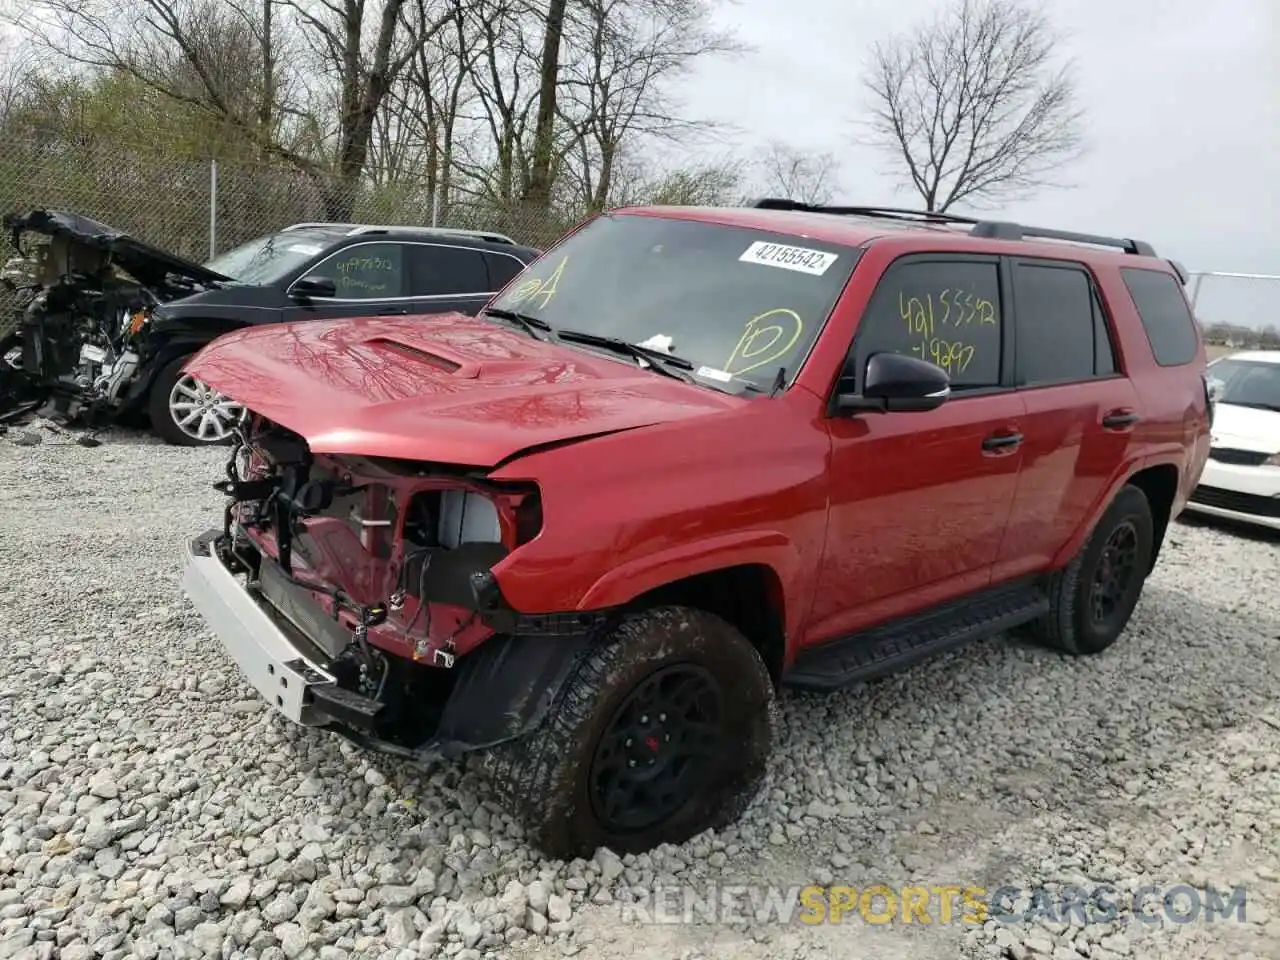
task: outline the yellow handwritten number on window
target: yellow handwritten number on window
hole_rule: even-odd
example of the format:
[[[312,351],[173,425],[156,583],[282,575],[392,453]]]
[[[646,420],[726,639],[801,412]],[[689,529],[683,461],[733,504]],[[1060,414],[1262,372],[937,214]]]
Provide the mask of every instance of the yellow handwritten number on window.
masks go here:
[[[994,303],[971,292],[955,288],[947,288],[938,292],[908,297],[905,292],[899,292],[899,313],[911,337],[920,339],[911,349],[912,353],[936,364],[951,373],[964,372],[972,362],[976,353],[976,345],[966,342],[965,330],[973,325],[998,325]],[[940,337],[939,328],[944,328]]]
[[[975,296],[972,292],[956,289],[944,289],[938,293],[936,300],[933,293],[909,297],[903,292],[899,292],[899,306],[900,316],[911,333],[931,338],[936,336],[938,326],[966,327],[974,324],[997,325],[994,303],[987,299]],[[934,304],[941,306],[941,316]]]
[[[935,337],[926,339],[912,347],[912,353],[941,367],[950,373],[964,372],[971,363],[976,353],[975,346],[955,341],[946,341]]]
[[[797,313],[789,309],[777,308],[755,316],[746,322],[743,334],[724,365],[725,372],[740,375],[775,362],[785,356],[794,346],[803,331],[803,321]]]

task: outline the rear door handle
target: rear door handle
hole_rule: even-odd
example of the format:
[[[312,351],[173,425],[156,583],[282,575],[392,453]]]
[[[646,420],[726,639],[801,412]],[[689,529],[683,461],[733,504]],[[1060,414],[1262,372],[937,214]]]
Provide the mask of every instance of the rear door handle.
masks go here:
[[[1020,433],[1003,433],[990,435],[983,440],[981,448],[985,451],[994,451],[1014,448],[1021,444],[1023,437]]]
[[[1115,430],[1122,430],[1131,427],[1139,421],[1140,417],[1134,411],[1127,409],[1119,409],[1106,414],[1101,421],[1104,429]]]
[[[403,308],[388,308],[378,312],[378,316],[386,316],[403,315],[407,314],[407,310]]]

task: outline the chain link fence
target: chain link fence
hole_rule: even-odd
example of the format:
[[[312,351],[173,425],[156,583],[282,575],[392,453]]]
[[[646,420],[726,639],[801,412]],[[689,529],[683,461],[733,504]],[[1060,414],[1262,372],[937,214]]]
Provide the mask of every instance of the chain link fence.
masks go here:
[[[143,150],[103,151],[87,149],[68,152],[63,141],[56,148],[10,140],[0,144],[0,215],[41,208],[66,210],[98,220],[155,246],[198,263],[256,237],[296,222],[339,220],[350,222],[495,230],[511,236],[518,242],[543,249],[566,231],[581,215],[570,210],[534,211],[464,196],[441,203],[425,183],[405,182],[388,185],[362,184],[354,189],[272,163],[250,164],[179,158]],[[0,336],[16,325],[17,297],[0,287]],[[17,254],[7,234],[0,241],[0,259]],[[336,209],[346,213],[341,218],[328,215]]]

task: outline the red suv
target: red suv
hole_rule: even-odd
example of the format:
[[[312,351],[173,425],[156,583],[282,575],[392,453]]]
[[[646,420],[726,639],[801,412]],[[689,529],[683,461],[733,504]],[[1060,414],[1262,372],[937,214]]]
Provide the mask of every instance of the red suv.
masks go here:
[[[327,728],[375,750],[417,760],[472,754],[543,851],[560,856],[644,849],[732,821],[761,786],[774,734],[778,685],[832,688],[873,677],[959,643],[1014,628],[1072,655],[1101,653],[1123,632],[1172,519],[1182,508],[1207,459],[1211,413],[1203,345],[1183,292],[1184,272],[1144,243],[907,211],[764,201],[747,208],[636,208],[601,215],[577,229],[510,283],[478,316],[374,317],[239,330],[205,347],[186,369],[247,409],[221,488],[229,497],[224,526],[190,543],[184,588],[249,681],[291,721]]]

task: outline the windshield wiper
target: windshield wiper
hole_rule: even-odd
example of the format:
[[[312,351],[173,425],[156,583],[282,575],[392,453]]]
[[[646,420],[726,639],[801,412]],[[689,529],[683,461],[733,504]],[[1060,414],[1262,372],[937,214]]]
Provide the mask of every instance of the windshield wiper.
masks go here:
[[[484,315],[491,316],[497,319],[510,321],[516,323],[532,336],[540,340],[539,333],[552,334],[552,327],[544,321],[539,318],[523,313],[500,308],[487,307],[481,311]]]
[[[767,393],[771,400],[786,387],[786,366],[780,366],[777,371],[769,389],[767,390],[753,382],[746,380],[742,381],[742,391],[752,393]]]
[[[649,365],[651,369],[690,383],[695,382],[692,376],[685,372],[693,370],[693,363],[687,359],[661,350],[639,346],[617,337],[610,337],[582,331],[560,329],[556,331],[557,339],[575,341],[591,346],[598,346],[632,357]]]

